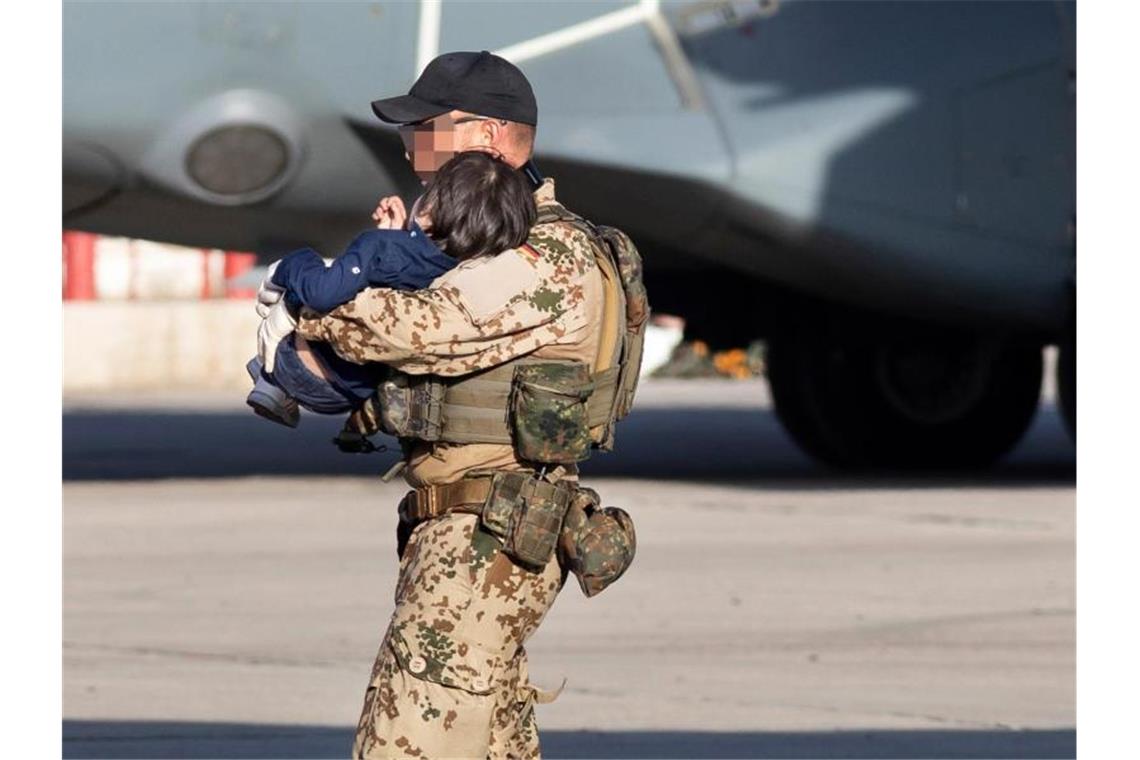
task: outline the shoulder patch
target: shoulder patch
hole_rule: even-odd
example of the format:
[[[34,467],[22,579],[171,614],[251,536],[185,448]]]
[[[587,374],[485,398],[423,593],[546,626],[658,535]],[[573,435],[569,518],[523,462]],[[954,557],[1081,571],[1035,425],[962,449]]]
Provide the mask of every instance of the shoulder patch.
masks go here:
[[[509,305],[514,299],[530,292],[538,284],[539,274],[528,254],[513,248],[492,257],[471,262],[470,266],[461,266],[454,269],[446,284],[457,290],[461,302],[477,325],[496,315]]]
[[[533,247],[528,243],[524,243],[518,247],[519,252],[522,253],[525,257],[530,259],[532,263],[536,263],[541,258],[541,254]]]

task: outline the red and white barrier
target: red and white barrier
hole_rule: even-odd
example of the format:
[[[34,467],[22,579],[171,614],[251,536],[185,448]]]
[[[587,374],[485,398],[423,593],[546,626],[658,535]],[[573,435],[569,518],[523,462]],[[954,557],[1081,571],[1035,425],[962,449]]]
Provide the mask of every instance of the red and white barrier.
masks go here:
[[[235,285],[235,281],[255,266],[257,257],[253,253],[196,248],[74,231],[63,231],[63,297],[65,301],[122,300],[162,301],[167,300],[246,299],[255,296],[252,288]]]

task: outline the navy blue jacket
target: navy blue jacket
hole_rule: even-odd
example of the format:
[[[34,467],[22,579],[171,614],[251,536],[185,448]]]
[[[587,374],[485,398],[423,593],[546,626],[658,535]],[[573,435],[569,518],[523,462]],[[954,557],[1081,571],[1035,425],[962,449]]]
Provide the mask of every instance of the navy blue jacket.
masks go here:
[[[310,248],[297,250],[282,258],[271,279],[274,284],[286,289],[285,299],[295,306],[302,304],[320,312],[326,312],[354,299],[359,292],[371,286],[410,290],[426,288],[433,280],[456,266],[457,260],[443,253],[414,221],[410,230],[369,230],[357,236],[342,255],[327,268],[318,253]],[[320,357],[332,375],[331,384],[357,406],[373,394],[385,371],[380,364],[359,365],[339,357],[328,343],[314,342],[309,345]]]
[[[327,267],[318,253],[309,247],[289,254],[279,262],[271,282],[287,290],[289,299],[319,312],[327,312],[354,299],[360,291],[373,286],[409,290],[425,289],[434,279],[456,266],[457,261],[441,251],[419,226],[413,223],[410,230],[369,230],[358,235],[339,258]]]

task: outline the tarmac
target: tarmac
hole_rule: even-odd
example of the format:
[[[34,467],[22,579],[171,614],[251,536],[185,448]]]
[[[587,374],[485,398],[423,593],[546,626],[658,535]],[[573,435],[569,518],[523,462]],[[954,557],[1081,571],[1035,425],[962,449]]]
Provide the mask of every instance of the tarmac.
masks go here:
[[[646,381],[633,414],[618,430],[619,451],[586,461],[582,478],[637,521],[638,557],[627,575],[600,596],[586,600],[572,579],[529,646],[532,681],[546,689],[568,680],[558,701],[537,708],[545,755],[555,757],[1075,757],[1075,451],[1048,394],[1027,437],[1010,457],[990,470],[969,474],[841,476],[819,468],[797,451],[774,418],[763,381]],[[377,480],[395,453],[343,456],[329,443],[339,421],[309,414],[295,432],[274,426],[247,412],[240,395],[170,394],[68,397],[64,408],[64,757],[347,757],[371,662],[391,608],[395,574],[394,506],[406,487]]]

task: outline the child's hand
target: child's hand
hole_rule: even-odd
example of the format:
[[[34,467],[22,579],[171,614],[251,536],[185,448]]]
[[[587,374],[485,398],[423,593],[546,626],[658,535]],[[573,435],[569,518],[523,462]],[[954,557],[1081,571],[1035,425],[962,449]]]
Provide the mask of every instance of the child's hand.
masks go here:
[[[378,229],[403,229],[407,219],[407,212],[401,197],[392,195],[381,199],[371,217],[377,222]]]

